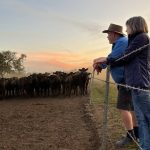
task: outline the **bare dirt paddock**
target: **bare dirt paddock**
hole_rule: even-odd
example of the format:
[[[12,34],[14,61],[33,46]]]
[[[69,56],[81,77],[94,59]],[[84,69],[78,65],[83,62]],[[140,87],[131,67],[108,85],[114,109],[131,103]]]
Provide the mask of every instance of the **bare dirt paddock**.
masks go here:
[[[97,150],[99,147],[99,140],[97,132],[95,127],[89,116],[89,112],[86,111],[86,106],[88,99],[87,97],[75,97],[73,98],[53,98],[19,99],[13,99],[0,101],[0,150]]]

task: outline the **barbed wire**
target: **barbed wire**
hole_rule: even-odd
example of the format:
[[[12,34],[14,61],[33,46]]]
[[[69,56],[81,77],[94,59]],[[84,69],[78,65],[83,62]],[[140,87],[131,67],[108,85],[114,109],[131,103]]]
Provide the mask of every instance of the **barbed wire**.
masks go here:
[[[119,61],[133,54],[133,53],[137,53],[135,52],[140,51],[148,46],[150,46],[150,43],[147,44],[139,48],[134,50],[128,54],[126,54],[123,56],[115,60],[115,62]],[[128,85],[117,83],[111,82],[109,81],[110,84],[118,85],[123,87],[135,90],[138,90],[146,92],[150,92],[150,90],[147,90],[136,87],[133,87]],[[107,83],[107,81],[101,79],[95,78],[94,79],[102,81]],[[92,73],[93,75],[94,73],[94,69]],[[94,75],[93,76],[94,78]]]
[[[124,87],[131,90],[137,90],[145,92],[150,92],[150,89],[144,89],[140,87],[135,87],[125,84],[118,83],[112,82],[106,79],[106,80],[101,79],[97,78],[94,77],[95,70],[94,69],[91,75],[91,80],[90,84],[94,84],[93,83],[94,78],[96,80],[98,80],[106,83],[106,85],[110,84],[118,86]],[[136,49],[129,53],[124,55],[121,57],[115,60],[115,62],[117,62],[125,58],[126,58],[131,55],[139,51],[139,52],[148,46],[150,46],[150,43],[149,43],[145,45],[137,49]],[[128,129],[125,129],[126,131],[129,135],[133,141],[138,147],[139,148],[141,149],[139,150],[143,150],[142,149],[137,141],[132,136],[127,130]],[[107,109],[105,109],[104,114],[105,112],[105,116],[109,110],[108,109],[109,103],[104,104],[107,105]],[[90,104],[92,100],[91,97],[91,93],[90,95]],[[92,85],[90,85],[90,90],[92,87]],[[106,74],[108,77],[108,72]],[[107,70],[109,68],[108,66]],[[105,125],[104,123],[103,125]],[[109,90],[108,91],[109,93]]]
[[[109,81],[103,80],[104,79],[95,78],[94,75],[94,70],[91,76],[92,80],[91,80],[90,84],[93,84],[94,79],[97,80],[107,83],[109,83],[113,85],[116,85],[131,89],[136,90],[138,90],[146,92],[150,92],[150,90],[147,90],[143,89],[130,86],[129,86],[125,84],[121,84]],[[143,150],[139,144],[137,140],[136,142],[136,140],[128,131],[124,126],[124,129],[128,134],[133,141],[140,150]],[[108,110],[110,113],[109,107],[110,109],[110,103],[108,104],[109,106],[108,105]],[[91,95],[90,96],[90,104],[92,102]],[[90,85],[90,90],[92,87],[92,85]],[[112,145],[112,140],[111,143]],[[110,137],[109,138],[110,140]]]
[[[109,81],[110,84],[115,85],[116,85],[130,89],[137,90],[145,92],[150,92],[150,90],[142,89],[143,88],[134,87],[124,84],[117,83]],[[102,79],[94,78],[92,78],[106,83],[109,82],[107,81]]]
[[[124,130],[126,131],[126,133],[128,133],[128,134],[133,141],[136,144],[137,147],[140,148],[140,150],[143,150],[139,144],[138,141],[136,141],[136,139],[128,132],[128,130],[124,127]],[[110,83],[114,85],[119,85],[119,86],[128,87],[127,85],[123,85],[123,84],[117,84],[109,81],[109,82],[102,79],[94,78],[94,76],[93,76],[93,79],[96,79],[100,81],[102,81],[106,83],[107,82],[107,83]],[[110,104],[112,104],[112,103],[108,103],[108,107],[107,108],[108,108],[108,110],[110,112],[110,108],[111,107]],[[109,135],[107,135],[108,136],[111,144],[111,145],[113,145],[113,148],[114,148],[114,145],[112,144],[112,142]],[[140,90],[142,90],[138,88],[128,86],[131,88]],[[90,105],[92,101],[91,97],[90,98],[91,100],[90,100]],[[90,84],[93,84],[93,81],[92,80]],[[90,86],[91,89],[92,85]],[[148,92],[150,92],[150,91],[148,91],[146,90]],[[115,104],[114,102],[113,104]],[[90,95],[90,96],[92,96]],[[142,89],[143,90],[143,89]],[[144,90],[145,91],[145,90]]]
[[[129,135],[132,140],[136,145],[139,149],[140,147],[140,150],[143,150],[136,139],[135,140],[135,136],[134,138],[129,131],[128,131],[124,125],[121,126],[124,126],[124,129],[128,135]],[[108,105],[108,110],[110,114],[111,112],[110,107]]]
[[[123,56],[115,60],[115,62],[119,61],[137,52],[140,51],[148,46],[150,46],[150,43],[149,43],[145,45],[135,50],[134,50],[128,54],[126,54]]]

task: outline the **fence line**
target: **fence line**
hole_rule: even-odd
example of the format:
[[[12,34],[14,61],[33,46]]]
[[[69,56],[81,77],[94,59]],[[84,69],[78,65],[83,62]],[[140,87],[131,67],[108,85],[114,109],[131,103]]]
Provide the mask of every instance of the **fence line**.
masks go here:
[[[92,100],[91,96],[92,98],[91,90],[92,92],[92,87],[94,80],[96,80],[104,82],[106,84],[105,87],[106,85],[105,94],[104,106],[103,121],[103,125],[102,129],[103,128],[102,133],[103,137],[102,135],[102,144],[100,148],[100,150],[106,150],[107,142],[106,138],[108,129],[108,119],[109,103],[110,105],[108,98],[109,100],[109,84],[120,86],[131,89],[136,90],[138,90],[146,92],[150,92],[150,90],[147,90],[135,87],[129,86],[125,84],[119,84],[114,82],[108,81],[110,80],[109,76],[110,78],[110,69],[111,68],[107,67],[106,78],[106,80],[95,78],[94,75],[95,72],[93,71],[92,75],[91,73],[90,90],[91,88],[90,93],[90,105],[92,101]],[[128,131],[126,128],[124,128],[125,130],[129,135],[132,139],[133,141],[137,146],[140,150],[142,150],[142,149],[137,141],[132,136]],[[109,138],[111,141],[110,137]]]
[[[89,102],[91,105],[92,99],[92,89],[91,91],[92,87],[93,84],[95,71],[93,69],[93,72],[91,74],[91,79],[89,85],[90,83],[90,97]]]
[[[150,92],[150,90],[142,89],[143,88],[134,87],[124,84],[117,83],[109,81],[110,84],[115,85],[121,86],[129,89],[137,90],[145,92]],[[108,81],[102,79],[94,78],[93,79],[101,81],[107,83]]]
[[[124,126],[124,131],[125,129],[126,133],[128,133],[128,134],[133,141],[136,145],[136,147],[137,145],[139,149],[140,147],[140,150],[143,150],[139,144],[138,141],[134,140],[136,139],[131,135],[132,134],[128,132],[128,131]],[[110,112],[110,109],[107,110]],[[109,108],[109,107],[108,106],[108,108]]]
[[[91,77],[90,88],[92,88],[93,81],[94,79],[99,80],[103,82],[105,82],[106,86],[105,95],[104,108],[104,112],[103,116],[104,114],[103,125],[103,132],[102,147],[101,146],[102,150],[106,150],[106,133],[108,120],[107,119],[108,115],[107,117],[108,113],[108,107],[109,101],[108,103],[109,93],[109,84],[111,84],[115,85],[120,86],[134,90],[137,90],[145,92],[150,92],[150,88],[149,90],[140,88],[141,87],[134,87],[124,84],[115,83],[108,80],[111,80],[109,79],[110,73],[110,66],[108,66],[107,69],[106,76],[106,80],[99,79],[94,77],[94,69]],[[140,52],[141,51],[148,46],[150,46],[150,43],[149,43],[145,45],[137,49],[136,49],[129,53],[124,55],[121,57],[115,60],[115,62],[117,62],[128,57],[129,56],[137,52]],[[137,146],[141,149],[139,150],[143,150],[142,149],[135,139],[132,137],[131,137]],[[91,91],[90,93],[90,105],[92,100],[91,97]],[[130,133],[128,134],[131,136]]]
[[[106,82],[107,80],[106,85],[105,94],[104,107],[104,111],[105,113],[103,115],[103,128],[102,132],[103,130],[102,139],[102,144],[100,150],[106,150],[107,141],[106,138],[107,128],[108,120],[107,122],[108,118],[108,108],[109,94],[109,87],[110,73],[110,68],[108,65],[106,75]]]

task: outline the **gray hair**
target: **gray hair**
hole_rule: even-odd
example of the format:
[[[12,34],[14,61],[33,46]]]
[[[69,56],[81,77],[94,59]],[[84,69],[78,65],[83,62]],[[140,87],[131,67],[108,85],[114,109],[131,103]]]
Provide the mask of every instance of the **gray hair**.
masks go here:
[[[126,21],[126,25],[127,25],[131,28],[131,32],[133,32],[130,34],[140,33],[138,32],[143,32],[148,33],[148,26],[144,18],[140,16],[137,16],[130,18]]]

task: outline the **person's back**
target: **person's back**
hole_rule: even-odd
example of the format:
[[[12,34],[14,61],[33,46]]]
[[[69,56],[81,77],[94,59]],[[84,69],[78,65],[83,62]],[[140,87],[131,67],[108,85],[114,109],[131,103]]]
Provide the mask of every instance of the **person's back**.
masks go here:
[[[119,57],[124,53],[125,53],[125,51],[128,45],[128,41],[127,37],[123,36],[122,36],[118,38],[115,42],[114,44],[113,42],[112,51],[108,56],[109,59],[115,59]],[[116,66],[114,67],[110,65],[111,77],[112,75],[113,80],[117,83],[124,83],[125,78],[124,77],[124,72],[125,70],[124,65],[120,66]]]
[[[131,86],[136,87],[137,87],[145,89],[150,88],[150,45],[140,51],[138,52],[141,54],[136,55],[136,57],[130,61],[125,66],[126,85],[127,84]],[[137,43],[135,49],[136,49],[149,43],[150,41],[149,37],[148,37],[147,33],[138,33],[131,36],[129,36],[129,47],[128,49]],[[132,58],[128,58],[126,59],[130,59]],[[132,55],[131,57],[133,57]]]

